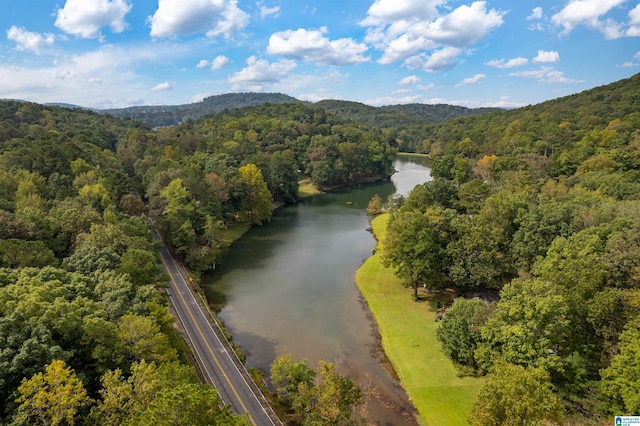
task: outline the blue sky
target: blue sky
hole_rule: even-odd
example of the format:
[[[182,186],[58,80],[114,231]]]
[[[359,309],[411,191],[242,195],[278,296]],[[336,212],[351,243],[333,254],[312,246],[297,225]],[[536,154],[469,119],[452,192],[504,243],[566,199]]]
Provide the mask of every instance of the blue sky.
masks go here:
[[[62,102],[97,108],[190,103],[214,94],[255,91],[285,93],[302,100],[339,99],[357,101],[376,106],[403,103],[446,103],[471,107],[489,106],[515,107],[533,104],[613,82],[640,72],[640,3],[635,0],[490,0],[482,1],[410,0],[60,0],[5,0],[0,17],[0,98],[22,99],[41,103]]]

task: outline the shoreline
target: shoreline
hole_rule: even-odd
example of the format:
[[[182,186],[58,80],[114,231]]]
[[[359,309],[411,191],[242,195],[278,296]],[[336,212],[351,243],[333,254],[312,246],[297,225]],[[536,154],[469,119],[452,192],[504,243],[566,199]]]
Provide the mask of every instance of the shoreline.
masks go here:
[[[391,271],[380,264],[381,243],[384,239],[389,214],[383,214],[371,220],[371,229],[377,242],[372,256],[368,258],[355,273],[355,282],[376,324],[381,340],[382,351],[395,371],[400,384],[408,395],[418,414],[415,419],[422,425],[453,425],[466,424],[474,401],[482,383],[482,379],[467,377],[458,377],[458,372],[453,363],[440,350],[440,344],[436,337],[437,324],[435,320],[437,295],[427,293],[425,302],[417,303],[412,300],[411,293]]]

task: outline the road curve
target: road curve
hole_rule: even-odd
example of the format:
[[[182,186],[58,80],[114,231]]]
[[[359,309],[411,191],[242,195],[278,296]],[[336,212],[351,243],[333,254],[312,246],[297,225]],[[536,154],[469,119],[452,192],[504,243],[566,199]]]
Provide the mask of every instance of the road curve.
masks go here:
[[[168,291],[171,303],[185,331],[195,357],[207,382],[215,386],[224,402],[230,405],[234,411],[240,414],[247,413],[251,424],[255,426],[275,426],[274,422],[267,412],[255,393],[214,330],[207,316],[197,302],[172,255],[168,251],[163,243],[160,253],[160,257],[165,271],[170,276],[170,285]],[[160,235],[154,230],[155,236],[162,242]]]

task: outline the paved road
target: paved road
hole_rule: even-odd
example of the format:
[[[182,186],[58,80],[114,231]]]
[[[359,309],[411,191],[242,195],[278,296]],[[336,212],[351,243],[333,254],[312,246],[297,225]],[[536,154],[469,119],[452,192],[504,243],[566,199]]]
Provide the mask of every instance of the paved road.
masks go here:
[[[209,383],[215,386],[224,402],[231,405],[234,411],[241,414],[248,413],[251,424],[258,426],[272,426],[276,424],[268,415],[254,392],[213,329],[206,315],[195,299],[177,265],[174,259],[163,244],[160,254],[163,266],[166,272],[170,277],[170,285],[169,292],[170,300],[190,341],[192,349],[206,379]],[[160,235],[155,236],[160,239]]]

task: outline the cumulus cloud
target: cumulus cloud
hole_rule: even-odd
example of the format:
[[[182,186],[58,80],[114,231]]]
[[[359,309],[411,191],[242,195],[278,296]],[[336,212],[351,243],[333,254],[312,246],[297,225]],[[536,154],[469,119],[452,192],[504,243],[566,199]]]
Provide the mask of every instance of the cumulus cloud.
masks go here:
[[[405,77],[398,82],[399,85],[408,85],[417,83],[421,81],[421,79],[415,75],[413,75]]]
[[[279,16],[280,12],[280,7],[278,6],[268,7],[261,1],[260,1],[256,3],[260,10],[260,15],[262,19],[263,19],[270,16],[277,17]]]
[[[131,11],[132,6],[125,0],[67,0],[63,8],[58,10],[56,16],[55,26],[67,33],[83,38],[97,38],[102,37],[100,30],[104,27],[110,27],[112,32],[117,33],[123,32],[127,28],[127,24],[124,19],[127,14]]]
[[[326,65],[345,65],[367,62],[371,59],[362,55],[369,49],[366,44],[356,42],[350,38],[344,38],[331,41],[326,37],[327,31],[326,26],[316,30],[308,30],[304,29],[281,31],[271,35],[267,49],[267,53],[300,60],[311,63]]]
[[[25,28],[13,26],[7,31],[7,38],[12,41],[16,42],[16,49],[23,51],[31,51],[38,54],[44,49],[53,45],[55,38],[52,34],[46,34],[42,35],[37,33],[27,31]]]
[[[153,49],[143,46],[128,46],[124,48],[106,44],[95,50],[76,55],[68,55],[57,57],[55,62],[49,65],[34,66],[30,68],[0,64],[0,92],[4,97],[31,100],[41,103],[52,102],[63,102],[97,108],[104,108],[129,106],[133,103],[146,103],[139,100],[146,99],[155,92],[150,92],[148,81],[136,72],[137,68],[147,68],[148,64],[177,53],[175,47],[158,45]]]
[[[172,87],[169,82],[165,81],[165,82],[160,83],[155,86],[150,90],[154,91],[163,91],[172,89]]]
[[[506,12],[493,9],[488,10],[486,1],[476,1],[468,5],[461,5],[454,9],[446,8],[446,0],[376,0],[369,9],[366,18],[359,23],[368,28],[365,40],[384,52],[378,63],[389,64],[401,61],[408,67],[415,67],[419,64],[430,71],[450,68],[456,61],[450,56],[454,51],[458,55],[484,37],[490,32],[504,23],[503,18]],[[443,13],[438,9],[443,9]]]
[[[447,70],[452,68],[457,64],[457,59],[461,52],[461,50],[453,47],[447,47],[434,51],[429,55],[424,54],[416,55],[407,59],[404,63],[409,69],[421,69],[425,71],[432,72]]]
[[[483,74],[477,74],[471,77],[467,78],[466,78],[461,82],[455,85],[455,87],[459,87],[464,85],[473,84],[477,84],[481,81],[487,76]]]
[[[223,36],[230,39],[235,32],[240,30],[248,24],[249,15],[237,7],[237,0],[159,0],[158,7],[153,16],[149,17],[152,37],[171,37],[201,33],[205,33],[209,37]]]
[[[635,37],[640,36],[640,3],[635,8],[630,11],[628,15],[629,17],[629,27],[626,31],[626,35],[631,37]]]
[[[230,63],[230,59],[224,55],[219,55],[212,61],[211,66],[211,70],[214,71],[218,70]]]
[[[554,63],[559,62],[560,58],[559,53],[556,51],[549,51],[539,50],[537,55],[533,60],[534,63]]]
[[[265,87],[273,84],[288,76],[296,67],[295,61],[285,59],[274,63],[270,63],[263,59],[259,59],[254,56],[250,56],[246,61],[247,66],[229,77],[228,81],[234,85],[234,88],[248,88],[254,90],[261,90]]]
[[[612,9],[626,2],[626,0],[571,0],[562,10],[551,17],[551,21],[556,25],[562,28],[562,34],[568,34],[575,28],[580,25],[584,25],[588,28],[602,32],[606,39],[613,39],[621,37],[623,34],[620,24],[611,19],[601,19]]]
[[[230,63],[230,59],[224,55],[219,55],[211,61],[209,61],[204,59],[199,62],[196,66],[196,68],[204,68],[210,66],[212,71],[217,71],[225,66]]]
[[[543,16],[543,10],[541,7],[537,7],[533,9],[531,14],[525,19],[527,20],[537,20],[542,18]]]
[[[424,21],[429,21],[435,19],[439,16],[437,9],[438,5],[446,2],[439,0],[375,0],[368,10],[367,17],[360,23],[365,26],[372,26],[388,24],[398,21],[407,21],[417,19]]]
[[[486,63],[490,66],[503,69],[512,68],[524,65],[528,63],[528,59],[521,57],[518,57],[507,60],[503,59],[497,60],[492,60]]]
[[[525,78],[534,79],[540,82],[551,83],[577,83],[582,81],[576,80],[565,77],[563,72],[555,70],[551,67],[542,67],[537,70],[515,72],[508,75],[512,76],[521,77]]]

